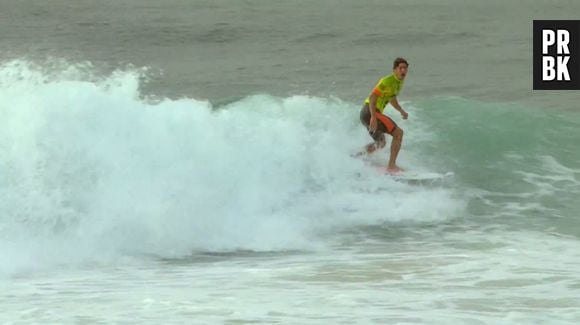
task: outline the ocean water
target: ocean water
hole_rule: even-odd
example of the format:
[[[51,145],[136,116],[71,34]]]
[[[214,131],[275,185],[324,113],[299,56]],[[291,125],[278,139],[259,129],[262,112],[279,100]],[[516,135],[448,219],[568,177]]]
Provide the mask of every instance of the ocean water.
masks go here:
[[[565,18],[577,2],[431,2],[326,1],[315,3],[195,1],[100,3],[56,1],[48,4],[3,1],[1,10],[0,123],[0,324],[190,323],[195,324],[416,324],[577,324],[580,319],[580,201],[580,117],[577,92],[531,92],[531,19]],[[453,178],[437,184],[408,184],[380,174],[365,161],[351,156],[370,140],[358,119],[361,101],[395,54],[392,44],[411,61],[410,74],[400,99],[411,118],[403,121],[392,108],[386,111],[406,131],[399,163],[408,170],[455,173]],[[387,149],[369,158],[375,163],[387,162]],[[387,16],[386,30],[374,28],[370,22]]]

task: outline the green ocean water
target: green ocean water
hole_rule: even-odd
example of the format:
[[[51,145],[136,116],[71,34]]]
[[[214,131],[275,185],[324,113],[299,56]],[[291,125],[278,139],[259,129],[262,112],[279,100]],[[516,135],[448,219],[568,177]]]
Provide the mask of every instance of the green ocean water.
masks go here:
[[[577,199],[580,189],[580,154],[578,150],[578,140],[580,136],[580,113],[541,109],[517,104],[487,103],[458,98],[439,98],[419,102],[421,116],[433,131],[433,138],[415,144],[427,162],[441,168],[448,168],[456,173],[462,186],[474,190],[468,211],[478,217],[479,222],[500,223],[517,228],[551,229],[564,234],[576,236],[580,235],[578,212],[579,204]]]

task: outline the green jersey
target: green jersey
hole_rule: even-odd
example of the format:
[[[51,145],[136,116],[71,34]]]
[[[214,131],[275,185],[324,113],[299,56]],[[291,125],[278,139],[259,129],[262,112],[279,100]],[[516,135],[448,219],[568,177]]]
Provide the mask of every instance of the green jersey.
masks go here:
[[[403,86],[403,81],[398,79],[393,73],[380,79],[375,87],[373,88],[372,93],[377,95],[376,108],[382,113],[390,100],[398,95]],[[365,101],[365,104],[370,104],[370,94]]]

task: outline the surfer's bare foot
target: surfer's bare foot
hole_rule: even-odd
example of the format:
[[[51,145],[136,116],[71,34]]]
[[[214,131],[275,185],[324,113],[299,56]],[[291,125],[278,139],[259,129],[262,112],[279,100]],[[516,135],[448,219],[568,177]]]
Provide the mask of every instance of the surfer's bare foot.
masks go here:
[[[396,166],[391,166],[387,167],[387,172],[391,174],[395,174],[402,173],[404,170],[401,168],[395,165]]]

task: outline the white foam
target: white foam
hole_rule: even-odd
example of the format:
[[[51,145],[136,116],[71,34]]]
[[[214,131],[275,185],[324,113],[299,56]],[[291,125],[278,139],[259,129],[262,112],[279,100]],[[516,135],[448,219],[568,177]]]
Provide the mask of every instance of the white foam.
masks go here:
[[[299,96],[284,98],[253,96],[216,109],[208,102],[188,98],[150,103],[139,98],[139,74],[135,72],[118,72],[97,81],[93,75],[82,81],[83,70],[47,75],[22,62],[0,66],[0,171],[0,230],[2,234],[2,259],[17,256],[21,265],[63,263],[134,254],[183,255],[195,250],[258,250],[313,249],[325,241],[319,236],[346,227],[393,222],[429,222],[450,218],[461,205],[448,190],[411,188],[377,176],[351,155],[370,139],[358,122],[358,106],[336,100]],[[4,260],[4,269],[20,269],[14,261],[9,265]],[[373,192],[379,186],[390,190]]]

